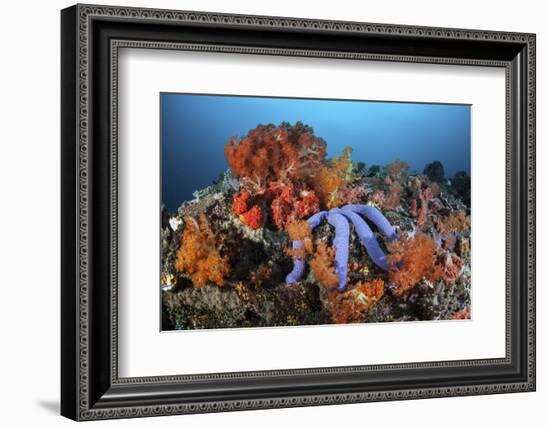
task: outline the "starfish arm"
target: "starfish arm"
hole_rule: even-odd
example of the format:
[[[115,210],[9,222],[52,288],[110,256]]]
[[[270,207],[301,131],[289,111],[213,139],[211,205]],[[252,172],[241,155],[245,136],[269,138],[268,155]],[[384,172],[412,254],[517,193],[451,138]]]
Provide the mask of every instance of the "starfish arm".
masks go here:
[[[354,205],[350,204],[341,209],[345,211],[350,211],[361,215],[366,217],[374,223],[378,228],[388,239],[393,240],[397,239],[397,235],[394,228],[382,213],[376,208],[372,206],[358,204]]]
[[[321,211],[311,216],[307,221],[313,231],[324,219],[325,219],[328,213],[329,212],[323,211]]]
[[[349,254],[349,225],[347,219],[341,214],[339,209],[332,209],[328,215],[328,221],[335,229],[335,236],[333,240],[333,245],[336,250],[335,260],[336,268],[339,278],[339,289],[342,290],[346,288],[347,274],[347,270]]]
[[[305,260],[298,257],[294,257],[293,263],[294,263],[292,271],[287,275],[285,280],[286,284],[293,284],[300,280],[304,272],[305,266]],[[300,240],[294,240],[292,244],[293,250],[301,248],[304,248],[304,243]]]
[[[300,280],[304,272],[305,268],[305,261],[301,259],[295,257],[293,261],[294,265],[292,270],[286,277],[285,282],[288,284],[293,284]],[[325,211],[321,211],[311,216],[307,221],[312,231],[314,229],[324,220],[328,213]],[[303,248],[305,247],[303,241],[299,240],[293,240],[292,245],[292,249]]]
[[[341,213],[346,216],[354,226],[357,234],[362,244],[365,248],[369,256],[377,266],[386,271],[388,270],[386,256],[380,247],[377,240],[369,226],[358,214],[349,209],[343,208]]]

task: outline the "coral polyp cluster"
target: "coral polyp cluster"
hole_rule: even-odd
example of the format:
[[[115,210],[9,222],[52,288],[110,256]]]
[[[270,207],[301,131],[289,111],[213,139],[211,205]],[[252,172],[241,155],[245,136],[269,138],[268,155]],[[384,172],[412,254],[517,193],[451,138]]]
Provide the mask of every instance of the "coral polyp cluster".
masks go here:
[[[447,180],[441,162],[432,161],[418,174],[401,158],[382,167],[354,161],[352,148],[344,147],[335,157],[327,158],[327,143],[306,124],[259,125],[242,137],[232,136],[223,148],[229,169],[212,185],[196,192],[194,199],[182,203],[177,212],[163,211],[161,239],[163,319],[164,328],[173,329],[331,324],[471,318],[470,237],[469,176],[464,173]]]

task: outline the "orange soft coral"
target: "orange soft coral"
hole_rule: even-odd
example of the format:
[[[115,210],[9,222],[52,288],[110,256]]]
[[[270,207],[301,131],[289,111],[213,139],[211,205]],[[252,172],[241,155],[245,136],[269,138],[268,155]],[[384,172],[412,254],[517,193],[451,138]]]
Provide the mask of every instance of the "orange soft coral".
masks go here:
[[[307,252],[311,252],[313,244],[312,243],[312,232],[311,227],[307,221],[303,220],[296,220],[288,223],[285,228],[288,234],[291,241],[302,241]]]
[[[221,255],[216,247],[217,243],[215,236],[205,216],[203,214],[198,221],[189,216],[184,218],[185,226],[180,247],[177,252],[175,264],[176,271],[186,274],[191,278],[193,285],[197,288],[203,287],[209,282],[213,282],[221,287],[227,283],[225,277],[230,273],[230,267],[227,257]]]
[[[348,290],[343,293],[337,292],[330,292],[328,295],[328,309],[334,322],[340,324],[362,322],[370,310],[380,299],[384,293],[384,281],[380,279],[373,280],[351,286]]]
[[[332,247],[328,247],[323,241],[316,244],[316,250],[312,258],[309,263],[311,269],[316,280],[326,288],[336,288],[339,282],[339,278],[334,265],[335,249]]]
[[[389,244],[390,252],[388,256],[389,274],[390,280],[395,286],[393,291],[395,295],[401,297],[405,295],[420,282],[421,278],[433,278],[436,273],[435,269],[436,253],[436,244],[430,237],[422,233],[417,233],[414,238],[408,239],[404,237],[393,243]]]
[[[435,226],[439,232],[461,232],[466,230],[470,228],[470,217],[466,215],[465,210],[458,210],[456,213],[452,213],[448,216],[435,219]]]
[[[453,320],[461,320],[470,319],[471,317],[470,311],[468,309],[464,309],[462,310],[457,312],[450,318]]]

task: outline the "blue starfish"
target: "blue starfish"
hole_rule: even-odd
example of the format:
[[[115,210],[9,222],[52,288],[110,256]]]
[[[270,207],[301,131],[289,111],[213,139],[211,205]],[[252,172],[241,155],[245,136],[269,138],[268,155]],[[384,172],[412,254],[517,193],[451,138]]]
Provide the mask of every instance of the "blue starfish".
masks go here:
[[[346,289],[347,267],[349,255],[349,237],[350,233],[348,221],[352,223],[359,238],[373,262],[382,269],[388,271],[388,266],[385,254],[381,249],[369,225],[361,216],[364,216],[373,222],[388,239],[393,240],[397,238],[395,230],[381,212],[373,206],[363,205],[346,205],[346,206],[316,213],[307,220],[312,230],[316,228],[325,218],[336,229],[333,244],[336,250],[335,259],[336,268],[339,278],[339,290]],[[300,280],[304,272],[305,266],[305,260],[295,257],[293,270],[286,277],[286,284],[293,284]],[[300,240],[293,240],[292,249],[304,248],[304,243]]]

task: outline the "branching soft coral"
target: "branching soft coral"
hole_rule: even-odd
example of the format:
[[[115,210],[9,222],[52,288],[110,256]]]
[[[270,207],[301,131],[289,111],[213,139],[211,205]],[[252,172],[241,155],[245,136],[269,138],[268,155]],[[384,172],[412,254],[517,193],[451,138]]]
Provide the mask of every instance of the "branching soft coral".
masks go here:
[[[405,161],[397,160],[387,166],[387,172],[389,176],[396,180],[401,181],[407,179],[408,175],[409,166]]]
[[[378,190],[371,194],[369,200],[381,208],[390,210],[395,209],[400,206],[402,198],[403,193],[403,189],[401,185],[397,180],[393,180],[388,176],[386,178],[384,183],[388,185],[387,191]]]
[[[198,221],[193,218],[188,216],[184,218],[185,224],[185,228],[182,237],[181,245],[177,252],[175,263],[176,271],[186,274],[190,277],[193,283],[194,287],[199,288],[203,287],[209,282],[213,282],[219,286],[226,285],[226,277],[230,271],[230,266],[227,257],[221,255],[217,248],[217,241],[208,221],[203,214]]]
[[[305,218],[319,211],[319,201],[316,195],[313,191],[305,189],[298,190],[293,184],[289,184],[281,188],[280,192],[276,192],[271,203],[271,210],[273,222],[278,229],[284,229],[287,223]]]
[[[250,193],[244,189],[240,191],[233,194],[233,200],[232,209],[235,213],[239,215],[244,213],[250,209],[251,197]]]
[[[410,203],[410,210],[411,216],[416,217],[418,226],[423,226],[428,221],[429,203],[434,197],[431,187],[427,185],[418,177],[409,182],[409,186],[413,192],[413,197]]]
[[[246,188],[254,192],[260,192],[265,190],[269,181],[275,181],[288,182],[309,180],[322,162],[326,154],[326,144],[323,139],[314,136],[313,129],[298,122],[293,126],[288,123],[283,123],[277,127],[272,124],[266,125],[259,125],[238,141],[234,135],[226,145],[224,152],[233,175],[239,178]]]
[[[462,274],[462,268],[464,261],[456,255],[454,253],[444,252],[438,258],[434,266],[432,273],[431,280],[436,281],[443,280],[448,287],[451,287]]]
[[[332,320],[336,323],[340,324],[362,322],[370,310],[380,299],[384,293],[384,281],[380,279],[373,280],[351,286],[348,290],[343,293],[337,292],[330,292],[328,295],[328,310],[330,311]]]
[[[324,207],[328,209],[337,207],[344,202],[343,192],[354,177],[353,168],[353,163],[351,159],[352,148],[346,147],[341,155],[333,159],[327,164],[321,165],[318,169],[312,183],[315,191],[318,195]]]
[[[466,230],[470,228],[470,217],[466,215],[465,210],[459,210],[445,217],[440,217],[435,219],[435,225],[438,231],[442,233],[449,232],[461,232]]]
[[[277,127],[271,124],[258,126],[238,141],[234,136],[225,146],[225,154],[233,175],[239,178],[243,188],[240,192],[234,195],[233,210],[251,229],[257,229],[263,226],[264,218],[261,212],[266,211],[279,231],[290,221],[297,220],[310,216],[319,210],[319,198],[312,189],[312,183],[318,170],[325,166],[326,144],[321,138],[314,136],[313,129],[299,122],[294,125],[283,123]]]
[[[298,240],[302,241],[307,252],[311,252],[313,247],[312,238],[312,231],[311,227],[307,221],[303,220],[296,220],[288,223],[285,228],[291,240]]]
[[[425,234],[421,233],[417,233],[414,237],[409,239],[404,237],[397,241],[389,244],[390,255],[388,255],[389,273],[390,280],[394,285],[393,291],[395,295],[401,297],[405,295],[420,282],[422,278],[434,280],[443,274],[442,270],[435,267],[437,246],[433,240]]]
[[[339,190],[345,183],[344,179],[339,174],[336,170],[327,165],[322,165],[318,170],[313,184],[316,192],[319,196],[323,206],[328,209],[338,206],[340,201],[338,195]]]
[[[239,216],[242,221],[252,229],[256,230],[262,227],[263,223],[263,215],[261,207],[255,204],[253,207]]]
[[[339,283],[339,277],[334,265],[335,253],[335,249],[332,247],[328,247],[323,241],[316,244],[316,250],[309,264],[315,278],[320,283],[327,288],[336,288]]]

